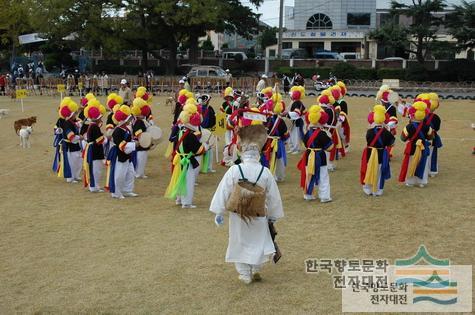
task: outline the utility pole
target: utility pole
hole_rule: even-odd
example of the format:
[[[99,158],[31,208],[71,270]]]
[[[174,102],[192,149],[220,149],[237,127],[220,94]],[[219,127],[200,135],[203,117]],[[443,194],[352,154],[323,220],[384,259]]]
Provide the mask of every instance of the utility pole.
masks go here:
[[[284,0],[280,0],[279,15],[279,21],[278,40],[278,51],[277,55],[279,59],[281,58],[282,54],[282,42],[283,24],[283,14],[284,4]]]

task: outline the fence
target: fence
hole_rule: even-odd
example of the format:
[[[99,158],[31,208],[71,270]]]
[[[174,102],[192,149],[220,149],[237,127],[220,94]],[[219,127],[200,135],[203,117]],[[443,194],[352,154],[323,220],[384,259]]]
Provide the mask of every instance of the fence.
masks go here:
[[[172,96],[175,92],[179,90],[179,76],[165,76],[155,77],[149,80],[142,77],[130,76],[112,76],[106,80],[96,79],[92,79],[88,82],[72,79],[66,80],[59,78],[44,78],[40,79],[36,82],[32,79],[16,79],[16,86],[8,82],[6,91],[7,95],[11,95],[14,89],[26,89],[29,95],[44,95],[55,96],[59,94],[58,89],[58,84],[64,84],[66,89],[66,94],[73,96],[81,96],[89,92],[92,92],[97,95],[106,95],[111,92],[118,91],[121,79],[125,78],[132,89],[135,90],[140,86],[145,86],[156,95]],[[411,91],[421,91],[425,90],[438,91],[444,91],[448,93],[471,93],[475,96],[475,82],[428,82],[400,81],[400,90]],[[194,93],[220,94],[227,86],[224,79],[191,78],[190,83]],[[259,79],[254,77],[240,77],[236,78],[232,78],[231,85],[234,89],[239,89],[250,95],[254,95],[256,86]],[[382,81],[374,80],[345,80],[349,88],[349,91],[375,91],[381,86]],[[306,78],[306,88],[308,92],[315,92],[312,81]],[[267,85],[272,86],[277,82],[276,79],[270,78]]]

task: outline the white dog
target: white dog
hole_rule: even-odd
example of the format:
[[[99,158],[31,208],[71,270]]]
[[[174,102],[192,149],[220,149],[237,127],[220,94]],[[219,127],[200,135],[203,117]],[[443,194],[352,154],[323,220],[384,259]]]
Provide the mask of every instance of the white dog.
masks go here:
[[[30,142],[29,138],[32,132],[32,128],[33,127],[30,126],[20,129],[19,133],[20,139],[20,146],[23,148],[30,148],[31,145]]]
[[[8,115],[10,110],[8,109],[0,109],[0,119],[4,118],[3,117]]]

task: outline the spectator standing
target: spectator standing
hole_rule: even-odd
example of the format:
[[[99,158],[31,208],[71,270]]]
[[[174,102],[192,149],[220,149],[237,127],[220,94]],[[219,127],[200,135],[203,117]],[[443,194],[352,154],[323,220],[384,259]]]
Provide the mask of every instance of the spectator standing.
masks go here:
[[[120,83],[119,94],[123,99],[125,105],[132,105],[133,99],[133,94],[128,84],[126,79],[122,79]]]
[[[256,93],[260,93],[266,86],[267,88],[267,79],[268,79],[267,75],[263,74],[257,84],[256,89]]]

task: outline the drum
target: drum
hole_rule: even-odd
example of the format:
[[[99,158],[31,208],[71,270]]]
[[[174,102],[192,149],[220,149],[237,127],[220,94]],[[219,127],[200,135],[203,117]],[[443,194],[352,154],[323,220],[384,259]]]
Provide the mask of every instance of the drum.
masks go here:
[[[105,137],[109,139],[113,138],[112,137],[112,133],[113,135],[114,128],[109,128],[111,129],[106,129],[105,133]]]
[[[291,120],[296,120],[300,118],[300,115],[296,112],[291,111],[288,113]]]
[[[161,128],[155,125],[154,125],[147,127],[147,134],[148,132],[151,136],[152,142],[153,144],[157,144],[161,142],[163,133],[162,132]]]
[[[138,140],[140,147],[145,148],[150,148],[150,147],[152,144],[152,136],[151,134],[147,132],[144,132],[140,134]]]
[[[389,93],[388,97],[388,101],[392,104],[394,104],[399,101],[400,97],[398,93],[394,91],[391,90]]]

